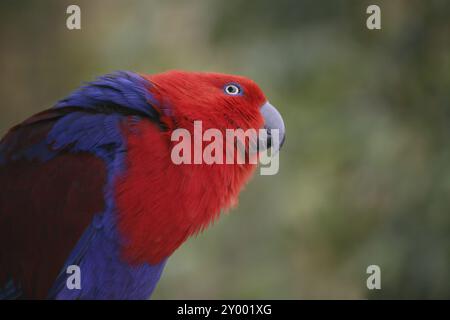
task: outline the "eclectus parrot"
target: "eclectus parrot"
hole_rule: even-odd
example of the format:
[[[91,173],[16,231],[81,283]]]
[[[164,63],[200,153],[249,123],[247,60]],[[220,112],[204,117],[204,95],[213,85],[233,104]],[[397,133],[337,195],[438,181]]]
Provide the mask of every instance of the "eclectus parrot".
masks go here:
[[[182,128],[191,133],[194,121],[201,120],[204,129],[268,129],[270,138],[270,130],[279,129],[280,143],[271,147],[278,151],[284,139],[284,123],[276,109],[268,103],[261,89],[252,81],[244,77],[215,73],[173,71],[152,75],[121,71],[100,78],[81,87],[49,109],[35,115],[11,129],[0,142],[0,299],[146,299],[150,297],[160,277],[167,259],[188,237],[201,231],[218,217],[220,213],[236,203],[239,192],[255,170],[256,164],[196,164],[176,165],[171,159],[172,140],[171,135],[175,129]],[[75,288],[67,286],[69,266],[79,266],[80,286]]]

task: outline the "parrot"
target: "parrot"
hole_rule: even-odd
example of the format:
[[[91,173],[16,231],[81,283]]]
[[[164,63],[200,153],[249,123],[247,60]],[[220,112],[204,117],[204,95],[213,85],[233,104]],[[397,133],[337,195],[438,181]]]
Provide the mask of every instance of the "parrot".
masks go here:
[[[192,133],[194,121],[202,121],[203,129],[264,129],[268,131],[267,146],[278,152],[284,142],[285,126],[280,113],[267,99],[258,85],[248,77],[218,73],[170,70],[161,73],[145,74],[128,71],[115,71],[85,83],[47,109],[34,115],[10,129],[0,141],[0,299],[50,299],[63,300],[86,299],[120,299],[134,300],[149,299],[159,281],[168,258],[190,237],[203,231],[223,213],[236,206],[240,192],[255,172],[256,163],[209,164],[175,164],[170,157],[174,142],[171,136],[178,128]],[[278,142],[269,134],[276,129],[279,133]],[[72,281],[75,272],[79,272],[79,281]]]

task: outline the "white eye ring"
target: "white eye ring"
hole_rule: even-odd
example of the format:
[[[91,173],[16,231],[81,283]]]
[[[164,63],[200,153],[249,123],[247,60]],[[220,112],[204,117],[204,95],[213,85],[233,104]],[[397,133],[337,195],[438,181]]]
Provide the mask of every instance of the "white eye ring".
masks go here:
[[[241,93],[241,88],[237,85],[233,84],[229,84],[224,87],[224,90],[226,94],[234,96],[242,94]]]

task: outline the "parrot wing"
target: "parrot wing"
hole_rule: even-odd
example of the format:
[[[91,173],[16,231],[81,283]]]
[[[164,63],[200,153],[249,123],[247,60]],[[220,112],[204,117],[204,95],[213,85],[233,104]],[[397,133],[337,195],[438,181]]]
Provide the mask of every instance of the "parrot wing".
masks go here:
[[[0,299],[24,297],[42,298],[55,297],[63,284],[61,274],[65,265],[80,260],[87,245],[95,230],[92,225],[95,216],[104,212],[108,206],[106,190],[111,174],[117,174],[119,170],[118,159],[126,153],[122,135],[122,126],[131,121],[146,118],[158,124],[157,113],[148,102],[148,91],[141,86],[143,79],[134,74],[122,72],[105,76],[78,90],[49,110],[39,113],[10,130],[0,142]]]
[[[100,157],[86,151],[73,152],[66,150],[69,146],[53,150],[49,147],[47,139],[61,121],[66,122],[64,118],[71,118],[77,114],[61,109],[40,113],[11,130],[0,143],[0,286],[5,285],[9,290],[0,291],[0,295],[14,296],[23,293],[27,295],[45,298],[52,284],[67,258],[96,213],[102,212],[105,206],[103,190],[107,177],[105,164]]]

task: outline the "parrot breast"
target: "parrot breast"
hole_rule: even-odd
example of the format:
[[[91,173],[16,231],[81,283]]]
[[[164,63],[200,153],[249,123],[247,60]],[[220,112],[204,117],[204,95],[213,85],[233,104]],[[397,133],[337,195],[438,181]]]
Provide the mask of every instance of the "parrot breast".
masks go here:
[[[237,203],[238,195],[242,187],[250,177],[256,166],[252,164],[232,165],[212,165],[200,164],[176,165],[171,161],[168,140],[155,126],[145,122],[137,123],[135,130],[130,130],[127,135],[128,156],[126,160],[127,173],[118,179],[115,190],[116,194],[116,201],[119,211],[118,226],[125,240],[124,253],[127,259],[136,263],[144,262],[157,263],[169,256],[190,236],[201,231],[217,218],[222,210],[226,210]]]

